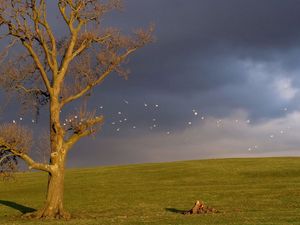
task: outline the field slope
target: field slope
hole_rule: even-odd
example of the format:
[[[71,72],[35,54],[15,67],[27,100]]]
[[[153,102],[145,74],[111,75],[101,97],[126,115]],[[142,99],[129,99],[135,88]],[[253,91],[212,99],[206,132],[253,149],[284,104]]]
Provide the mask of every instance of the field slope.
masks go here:
[[[149,164],[67,170],[65,202],[66,208],[76,217],[70,221],[44,221],[43,224],[97,225],[139,225],[143,224],[172,225],[208,225],[212,224],[237,225],[269,225],[274,224],[283,225],[288,224],[295,225],[300,224],[300,158],[263,158],[259,159],[234,159],[189,161],[169,163]],[[41,173],[30,174],[26,173],[17,175],[16,180],[6,183],[0,182],[0,224],[42,224],[40,221],[28,220],[19,219],[21,213],[33,210],[41,206],[44,199],[47,180],[47,176]],[[191,208],[197,199],[203,200],[206,204],[219,210],[221,213],[213,214],[186,216],[176,213],[176,211]]]

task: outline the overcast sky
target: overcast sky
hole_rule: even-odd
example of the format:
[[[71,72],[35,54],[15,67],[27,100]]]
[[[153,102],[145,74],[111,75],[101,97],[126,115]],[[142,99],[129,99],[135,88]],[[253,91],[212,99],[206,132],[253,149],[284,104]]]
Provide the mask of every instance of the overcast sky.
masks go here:
[[[105,24],[117,26],[127,31],[137,27],[145,27],[153,21],[156,26],[155,32],[156,42],[142,49],[131,58],[128,66],[132,72],[127,82],[116,75],[109,77],[90,98],[90,108],[97,107],[98,111],[104,114],[106,121],[102,131],[92,139],[88,138],[77,144],[70,155],[69,166],[90,166],[108,164],[119,164],[227,157],[243,157],[300,155],[300,104],[299,100],[300,76],[300,1],[295,0],[141,0],[124,0],[125,9],[122,13],[116,12],[106,17]],[[58,24],[54,28],[59,32],[63,32]]]

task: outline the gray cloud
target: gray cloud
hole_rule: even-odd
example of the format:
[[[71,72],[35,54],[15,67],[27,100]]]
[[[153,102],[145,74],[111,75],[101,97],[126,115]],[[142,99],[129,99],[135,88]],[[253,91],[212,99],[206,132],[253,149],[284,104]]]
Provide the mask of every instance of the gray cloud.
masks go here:
[[[276,115],[273,111],[275,107],[270,107],[269,113],[264,101],[280,107],[280,103],[267,100],[275,97],[267,83],[249,83],[247,71],[241,65],[240,61],[250,61],[254,64],[279,64],[286,76],[291,76],[291,69],[298,71],[297,61],[299,54],[297,50],[299,41],[299,18],[298,9],[300,5],[294,1],[241,1],[140,1],[126,1],[126,11],[122,14],[116,14],[108,20],[114,24],[123,26],[125,28],[145,25],[149,20],[157,23],[157,43],[147,47],[131,60],[130,67],[133,71],[130,80],[125,82],[116,77],[111,77],[102,88],[104,92],[125,92],[133,96],[140,92],[146,99],[158,93],[167,98],[171,94],[176,98],[196,96],[202,96],[206,99],[214,93],[228,97],[219,101],[217,97],[210,100],[221,106],[242,107],[254,111],[249,107],[253,107],[255,98],[253,91],[260,93],[261,104],[256,106],[265,108],[261,110],[263,117],[268,113]],[[264,71],[270,75],[267,82],[272,82],[276,75],[271,71]],[[201,107],[210,108],[207,100],[199,103]],[[236,93],[243,88],[245,92],[239,97]],[[225,86],[230,87],[226,93],[221,93]],[[254,113],[257,118],[260,113]],[[295,77],[294,83],[298,81]],[[253,90],[247,93],[246,90]]]
[[[251,157],[274,156],[299,156],[300,152],[298,151],[299,141],[298,134],[300,129],[299,112],[289,114],[282,118],[268,121],[262,124],[252,124],[247,122],[247,113],[238,111],[225,119],[221,119],[214,117],[209,117],[202,121],[195,121],[192,126],[188,127],[179,131],[172,132],[169,135],[164,132],[149,132],[132,135],[132,133],[121,134],[117,137],[105,138],[99,138],[92,140],[81,142],[78,146],[77,152],[71,152],[70,159],[70,165],[82,166],[86,165],[139,163],[144,162],[156,162],[205,158],[228,157]],[[90,143],[99,148],[89,148]],[[79,158],[77,154],[82,155]],[[220,120],[220,123],[215,122]]]
[[[174,0],[125,0],[125,12],[115,12],[107,16],[103,23],[120,27],[127,32],[136,27],[146,27],[151,21],[156,24],[155,34],[157,41],[141,50],[132,57],[128,66],[133,71],[128,82],[115,75],[109,77],[94,93],[90,99],[91,109],[103,105],[105,109],[97,111],[105,113],[106,122],[101,135],[92,141],[88,139],[78,144],[71,156],[70,164],[83,165],[102,163],[102,164],[187,159],[203,157],[250,156],[254,154],[247,152],[247,146],[255,142],[263,143],[267,154],[279,154],[281,148],[293,153],[298,142],[295,137],[290,133],[275,144],[265,142],[260,136],[279,129],[278,120],[283,119],[287,124],[291,119],[286,117],[289,113],[299,111],[300,68],[299,64],[300,52],[300,1],[290,0]],[[242,120],[251,119],[254,127],[241,130],[228,130],[230,125],[225,129],[216,131],[212,126],[217,119],[232,120],[236,112],[241,110],[245,113]],[[209,123],[184,131],[188,121],[195,120],[191,109],[195,109],[203,116],[211,118]],[[56,18],[54,5],[50,5],[52,25],[60,35],[65,32]],[[155,133],[148,133],[154,117],[160,123]],[[128,117],[128,122],[112,126],[111,122],[118,121]],[[170,129],[174,135],[166,138],[163,134]],[[116,126],[121,126],[121,132],[116,132]],[[138,130],[132,131],[133,124],[137,126]],[[86,149],[91,149],[93,154],[86,153]],[[84,154],[87,160],[79,161]],[[144,108],[144,103],[150,104],[148,108]],[[155,109],[154,104],[159,104],[159,109]],[[128,100],[130,104],[124,104],[124,99]],[[116,114],[122,110],[122,117]]]

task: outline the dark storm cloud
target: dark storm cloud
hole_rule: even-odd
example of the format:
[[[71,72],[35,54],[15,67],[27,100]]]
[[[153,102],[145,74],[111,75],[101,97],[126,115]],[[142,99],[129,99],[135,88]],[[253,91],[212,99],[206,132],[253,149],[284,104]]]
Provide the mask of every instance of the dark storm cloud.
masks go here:
[[[293,58],[286,55],[292,49],[297,48],[300,40],[299,16],[300,2],[294,1],[248,1],[153,1],[125,1],[126,5],[125,13],[117,14],[112,18],[107,18],[108,21],[126,27],[144,26],[150,21],[155,21],[157,42],[149,46],[132,58],[130,65],[132,72],[131,79],[125,83],[120,81],[116,77],[110,78],[112,84],[102,87],[108,91],[113,87],[120,89],[135,90],[145,92],[149,91],[177,93],[183,95],[196,92],[204,92],[227,84],[238,85],[248,82],[242,70],[237,70],[236,60],[251,60],[255,62],[273,61],[274,57],[286,64],[290,64],[300,52],[295,53]],[[294,65],[298,69],[297,64]]]
[[[146,27],[151,21],[157,25],[155,35],[158,41],[141,50],[131,58],[131,62],[128,66],[132,72],[130,79],[125,82],[117,76],[111,76],[101,88],[100,93],[114,93],[119,91],[121,95],[143,96],[147,99],[155,93],[168,96],[173,94],[177,99],[178,95],[187,97],[201,93],[202,96],[213,90],[217,91],[225,85],[230,85],[233,89],[240,86],[247,85],[247,76],[239,64],[238,60],[251,60],[258,63],[268,61],[280,61],[283,67],[298,69],[297,60],[300,52],[296,50],[292,56],[288,53],[293,49],[297,48],[300,41],[300,13],[300,2],[293,0],[282,1],[254,0],[230,0],[226,1],[218,0],[190,0],[186,1],[180,0],[124,0],[124,12],[115,12],[105,17],[104,24],[121,27],[125,30],[130,30],[136,27]],[[50,8],[50,15],[54,15],[52,19],[53,26],[60,34],[63,29],[57,19],[54,4]],[[223,102],[224,106],[231,101]],[[258,87],[249,87],[254,90]]]
[[[263,145],[266,150],[278,151],[283,145],[271,145],[264,139],[272,129],[281,129],[277,123],[269,125],[267,121],[276,118],[284,117],[287,113],[281,109],[287,107],[292,111],[298,109],[295,104],[296,98],[288,98],[290,93],[280,93],[275,84],[277,79],[290,78],[292,82],[288,88],[299,88],[300,80],[296,75],[300,69],[297,61],[300,57],[300,2],[292,0],[226,0],[125,0],[125,9],[123,13],[115,12],[107,17],[103,24],[118,26],[127,32],[136,27],[146,27],[151,21],[156,24],[156,42],[139,51],[132,57],[128,66],[132,72],[128,82],[115,75],[108,78],[94,94],[91,98],[91,106],[104,106],[103,112],[107,118],[101,136],[92,141],[87,139],[76,146],[76,150],[71,153],[70,165],[130,163],[134,162],[163,161],[194,158],[240,156],[244,154],[244,150],[257,141]],[[257,122],[255,128],[239,130],[215,131],[213,119],[186,132],[187,121],[193,120],[192,108],[206,117],[221,118],[228,121],[227,129],[232,126],[232,113],[240,109],[248,115],[240,117],[244,120],[248,118]],[[149,126],[153,125],[152,118],[156,118],[161,126],[155,131],[150,131]],[[110,123],[128,117],[128,123],[115,126]],[[164,136],[169,129],[174,136],[169,137]],[[287,149],[291,151],[295,149],[287,144]],[[152,105],[159,104],[158,112]],[[133,125],[138,126],[137,130],[132,130]],[[116,132],[117,126],[121,127],[120,132]],[[128,100],[130,104],[124,104],[124,99]],[[122,111],[122,117],[118,116],[118,111]],[[144,103],[149,104],[148,108],[144,108]]]
[[[120,27],[126,32],[138,27],[145,27],[153,21],[156,25],[155,33],[156,42],[140,50],[132,57],[128,65],[132,72],[127,82],[116,75],[110,76],[94,93],[90,99],[91,108],[98,107],[98,112],[105,113],[106,119],[101,138],[97,136],[95,141],[86,140],[78,144],[72,152],[70,165],[86,165],[90,162],[103,164],[166,160],[221,155],[226,156],[226,152],[204,152],[203,155],[193,152],[197,145],[197,141],[201,142],[200,148],[205,149],[213,143],[214,149],[220,149],[224,146],[230,148],[230,143],[238,149],[245,143],[250,145],[250,141],[227,139],[222,143],[222,133],[209,132],[214,129],[210,126],[199,126],[204,137],[197,136],[197,129],[184,135],[180,132],[193,117],[191,109],[195,109],[203,116],[225,119],[240,110],[247,114],[242,119],[250,119],[254,121],[258,130],[257,135],[267,135],[266,129],[281,128],[277,123],[262,128],[258,125],[284,116],[299,109],[300,69],[300,1],[294,0],[148,0],[124,0],[125,8],[123,12],[114,12],[106,17],[102,24]],[[162,139],[149,131],[153,117],[159,121],[160,127],[156,130],[162,134],[169,130],[180,133],[169,139]],[[62,34],[66,31],[59,22],[53,1],[49,13],[56,33]],[[120,119],[118,111],[122,111],[122,118],[128,117],[128,125],[123,125],[119,134],[111,123]],[[255,136],[256,132],[252,129],[251,140],[262,140],[260,136]],[[239,138],[242,131],[227,132]],[[186,146],[188,150],[184,155],[178,151]],[[185,140],[191,135],[191,143],[180,141]],[[137,131],[132,131],[133,124],[138,127]],[[86,153],[86,148],[91,149],[92,154]],[[144,108],[144,103],[150,104],[148,108]],[[154,108],[155,103],[159,105],[159,109]],[[99,110],[100,105],[104,106],[104,110]],[[82,160],[82,155],[86,155],[86,160]],[[288,107],[288,113],[282,109]],[[124,104],[125,99],[130,104]],[[293,145],[289,150],[295,150]],[[297,139],[292,137],[293,142]]]
[[[260,131],[259,124],[275,118],[284,117],[287,113],[282,109],[286,107],[291,111],[299,109],[298,93],[291,99],[284,98],[274,84],[278,79],[291,78],[291,89],[300,87],[299,71],[300,41],[300,1],[237,0],[233,1],[209,0],[191,0],[187,1],[177,0],[162,1],[158,0],[147,1],[135,0],[125,0],[126,9],[122,14],[116,13],[107,18],[107,24],[118,25],[129,31],[132,27],[144,26],[153,21],[156,25],[156,42],[145,48],[132,57],[129,66],[132,71],[130,79],[125,81],[116,76],[110,76],[94,97],[93,103],[109,106],[106,112],[107,122],[103,132],[107,139],[96,139],[104,145],[97,153],[104,163],[110,162],[121,163],[181,159],[187,158],[242,155],[239,149],[255,140],[265,141],[262,137],[265,130]],[[173,140],[165,141],[155,138],[147,129],[151,124],[151,118],[156,117],[161,122],[157,132],[164,132],[169,129],[176,133],[183,129],[192,117],[191,109],[197,109],[204,117],[211,116],[225,119],[237,110],[242,110],[247,113],[247,117],[257,122],[258,130],[253,131],[253,140],[244,140],[238,135],[248,131],[228,132],[235,137],[222,142],[224,133],[213,132],[211,127],[199,127],[199,132],[206,130],[209,134],[189,142],[183,141],[191,135],[182,139],[181,134],[175,135],[175,145]],[[115,133],[115,128],[110,126],[110,122],[116,120],[116,113],[120,110],[124,111],[134,123],[145,128],[137,133],[128,131],[129,127],[119,133]],[[144,102],[161,105],[159,115],[152,111],[146,111],[143,107]],[[277,151],[285,145],[266,145],[264,149],[273,149]],[[236,152],[220,153],[226,147],[236,149]],[[280,129],[278,125],[270,125],[266,130]],[[124,98],[130,101],[130,106],[121,105]],[[108,148],[116,156],[112,158],[104,148]],[[189,149],[182,155],[182,149]],[[193,152],[197,149],[203,153]],[[128,137],[124,141],[121,137]],[[161,156],[160,160],[155,155]],[[79,144],[80,148],[85,144]],[[161,146],[154,143],[161,143]]]

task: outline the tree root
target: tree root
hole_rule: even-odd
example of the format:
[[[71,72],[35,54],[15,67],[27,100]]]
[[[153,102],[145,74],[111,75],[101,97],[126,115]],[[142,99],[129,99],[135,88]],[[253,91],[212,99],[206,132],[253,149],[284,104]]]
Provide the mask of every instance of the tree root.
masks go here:
[[[59,210],[59,211],[55,213],[49,212],[47,210],[41,209],[39,210],[34,212],[26,213],[22,215],[23,218],[32,219],[43,219],[47,220],[54,219],[60,219],[67,220],[71,219],[71,214],[63,210]]]

